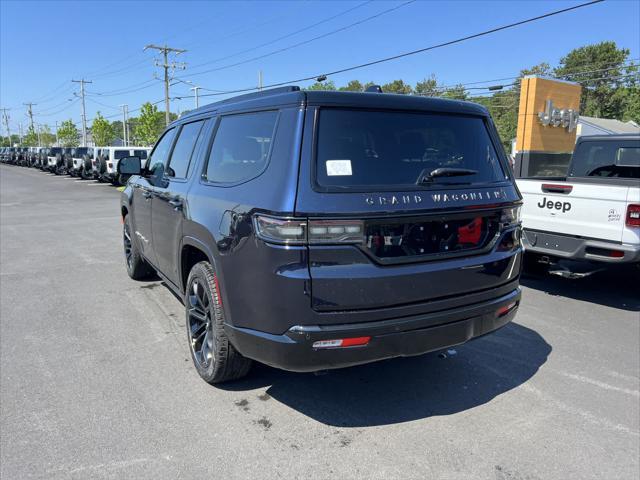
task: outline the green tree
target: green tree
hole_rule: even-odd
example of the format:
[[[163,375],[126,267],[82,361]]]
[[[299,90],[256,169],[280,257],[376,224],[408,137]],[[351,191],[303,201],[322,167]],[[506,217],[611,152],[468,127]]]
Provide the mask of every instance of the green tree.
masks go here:
[[[382,85],[382,90],[386,93],[409,94],[413,92],[413,89],[411,85],[407,84],[401,79],[397,79],[389,83]]]
[[[112,128],[112,124],[102,116],[100,112],[98,111],[93,121],[91,128],[94,143],[98,146],[109,146],[115,137],[114,132]]]
[[[322,82],[316,82],[307,88],[305,89],[307,90],[314,91],[327,91],[325,90],[335,91],[336,87],[335,83],[331,80],[326,80]]]
[[[49,126],[45,124],[41,126],[40,135],[41,145],[47,147],[51,146],[55,143],[56,139],[55,135],[51,131]]]
[[[467,100],[468,96],[467,92],[463,85],[459,84],[451,88],[442,91],[441,96],[445,98],[460,100]]]
[[[347,85],[339,88],[340,91],[344,91],[361,92],[365,89],[364,88],[361,82],[357,80],[352,80],[347,83]]]
[[[28,146],[37,146],[38,144],[38,137],[37,133],[35,129],[31,124],[27,129],[27,133],[23,136],[23,145]]]
[[[425,78],[421,81],[416,83],[415,89],[415,93],[420,95],[427,96],[438,96],[440,91],[437,85],[437,81],[435,75],[431,74],[430,78]]]
[[[624,101],[626,93],[616,94],[620,88],[633,88],[635,81],[630,77],[622,78],[637,71],[637,66],[624,66],[630,52],[628,49],[619,49],[614,41],[606,41],[597,44],[589,45],[575,49],[560,60],[560,65],[553,71],[556,77],[580,83],[583,88],[581,100],[580,114],[587,116],[620,119],[625,116],[626,106]]]
[[[162,132],[165,126],[164,113],[158,111],[157,107],[148,102],[142,105],[135,129],[133,132],[136,139],[143,145],[153,145]]]
[[[58,129],[58,138],[61,146],[66,147],[75,147],[79,145],[79,135],[77,127],[71,119],[63,121]]]

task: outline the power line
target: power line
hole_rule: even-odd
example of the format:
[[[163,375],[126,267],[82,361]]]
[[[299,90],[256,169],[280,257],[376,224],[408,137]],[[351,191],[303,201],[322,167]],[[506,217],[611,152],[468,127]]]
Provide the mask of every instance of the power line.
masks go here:
[[[154,78],[154,79],[149,80],[120,89],[102,93],[100,92],[89,92],[92,94],[90,95],[106,97],[117,96],[135,92],[143,90],[155,85],[158,79]],[[138,88],[132,88],[137,87]]]
[[[63,108],[57,111],[49,113],[44,114],[40,114],[42,117],[53,116],[63,112],[67,110],[71,107],[75,105],[79,102],[79,98],[75,100],[71,100],[69,104]]]
[[[445,42],[380,59],[336,70],[322,74],[312,75],[296,79],[266,85],[262,88],[271,88],[309,80],[325,79],[329,76],[347,72],[391,61],[448,46],[516,27],[526,24],[541,20],[546,18],[603,2],[605,0],[594,0],[589,2],[554,11],[541,15],[480,32]],[[204,94],[200,96],[204,97],[247,92],[257,90],[256,86],[247,88],[237,89],[224,92]]]
[[[271,52],[231,64],[186,75],[184,77],[189,77],[222,70],[234,67],[272,56],[298,47],[349,29],[376,18],[404,7],[418,0],[410,0],[406,2],[388,9],[366,18],[332,31],[292,45],[275,50]]]
[[[561,75],[564,77],[571,77],[582,74],[591,73],[595,73],[613,70],[620,68],[625,69],[637,67],[635,64],[626,66],[621,66],[620,63],[625,64],[634,62],[640,59],[640,58],[627,59],[623,62],[613,62],[598,65],[601,67],[609,65],[618,65],[611,68],[594,70],[578,71]],[[466,86],[469,85],[475,85],[483,83],[490,83],[508,80],[512,80],[522,78],[519,74],[518,76],[506,77],[495,79],[478,81],[447,85],[437,88],[451,88],[460,85]],[[589,65],[595,65],[595,63],[582,65],[584,66]]]
[[[87,100],[92,103],[108,108],[116,110],[119,110],[119,108],[111,105],[105,104],[94,99],[90,97],[88,97]]]
[[[311,29],[315,27],[347,14],[372,2],[374,0],[369,0],[333,15],[315,23],[269,41],[229,55],[191,66],[189,67],[194,69],[202,66],[211,64],[253,51],[272,44]]]

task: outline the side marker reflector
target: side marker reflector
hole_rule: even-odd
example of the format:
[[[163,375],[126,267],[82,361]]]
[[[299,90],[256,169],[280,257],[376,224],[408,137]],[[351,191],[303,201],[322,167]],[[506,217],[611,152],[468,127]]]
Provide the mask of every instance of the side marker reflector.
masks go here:
[[[499,317],[503,316],[507,314],[515,308],[517,307],[517,302],[513,302],[505,306],[501,307],[496,311],[496,315]]]
[[[358,337],[341,339],[323,340],[317,341],[312,344],[313,348],[337,348],[357,346],[363,346],[368,344],[371,338],[369,335],[365,337]]]

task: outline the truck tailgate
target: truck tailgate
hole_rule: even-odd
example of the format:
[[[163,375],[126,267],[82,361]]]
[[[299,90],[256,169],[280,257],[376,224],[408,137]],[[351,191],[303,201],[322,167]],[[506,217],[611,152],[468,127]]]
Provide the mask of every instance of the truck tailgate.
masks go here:
[[[522,215],[524,229],[537,230],[618,242],[622,240],[629,187],[625,186],[571,182],[552,180],[533,180],[521,179],[516,181],[524,200]]]

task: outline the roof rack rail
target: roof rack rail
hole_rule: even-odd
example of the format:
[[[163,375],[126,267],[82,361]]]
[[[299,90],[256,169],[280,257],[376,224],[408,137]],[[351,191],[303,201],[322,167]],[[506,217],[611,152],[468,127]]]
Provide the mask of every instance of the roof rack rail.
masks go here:
[[[228,98],[208,105],[210,107],[214,105],[221,105],[243,101],[280,94],[300,91],[300,86],[291,85],[289,86],[279,87],[245,94]]]

